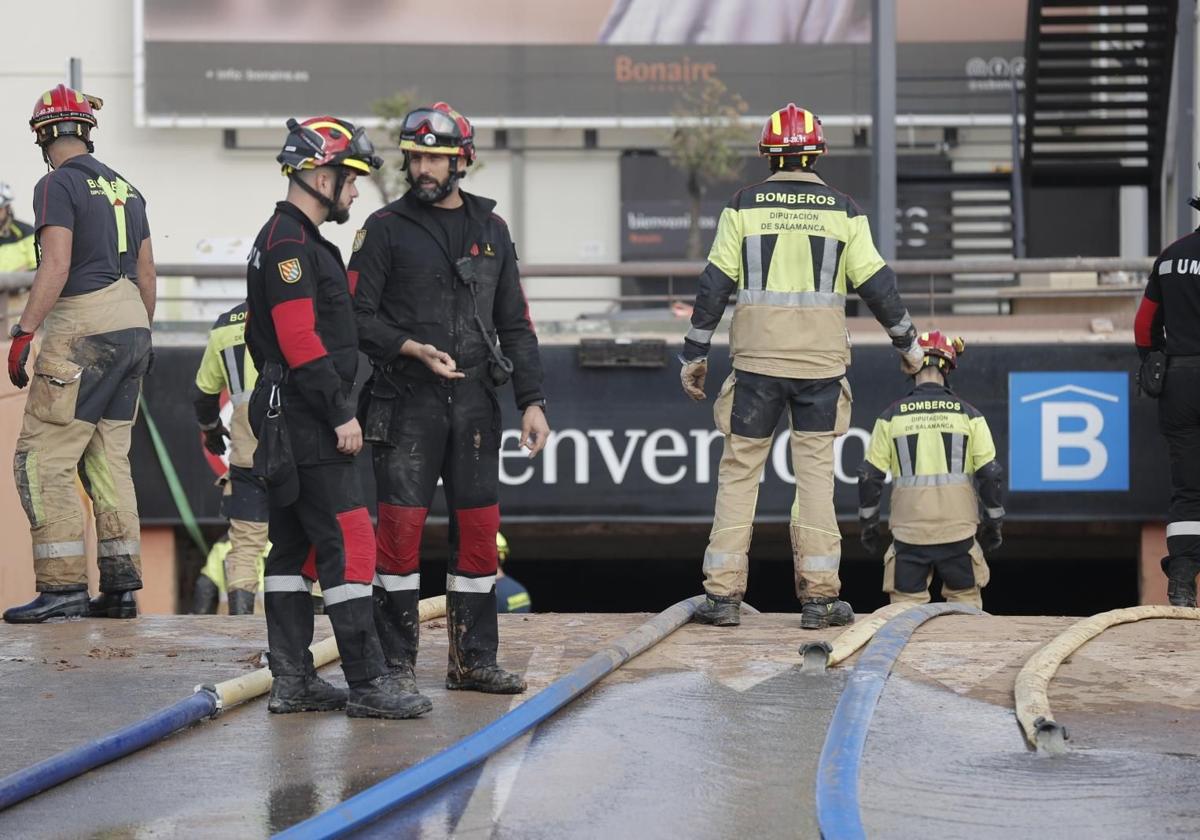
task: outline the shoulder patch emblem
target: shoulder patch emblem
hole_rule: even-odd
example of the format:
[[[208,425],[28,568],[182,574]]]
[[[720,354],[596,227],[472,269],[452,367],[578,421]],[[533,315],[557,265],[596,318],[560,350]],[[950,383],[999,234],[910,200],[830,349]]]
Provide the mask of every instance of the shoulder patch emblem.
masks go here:
[[[278,269],[282,280],[286,283],[296,283],[302,278],[302,270],[300,262],[298,258],[292,258],[278,263]]]
[[[363,246],[367,232],[364,228],[357,231],[354,238],[352,248],[352,252],[357,252]]]

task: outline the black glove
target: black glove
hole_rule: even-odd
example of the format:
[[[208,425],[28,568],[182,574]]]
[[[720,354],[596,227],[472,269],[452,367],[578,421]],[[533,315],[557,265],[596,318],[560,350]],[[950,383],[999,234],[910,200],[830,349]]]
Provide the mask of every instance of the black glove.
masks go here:
[[[868,519],[860,519],[860,542],[869,555],[874,557],[879,555],[881,547],[881,541],[880,524],[878,516]]]
[[[1002,524],[1000,520],[986,521],[981,525],[977,536],[977,540],[985,553],[990,554],[999,548],[1002,544]]]
[[[231,434],[219,419],[215,426],[211,428],[202,430],[204,437],[204,444],[206,449],[213,454],[219,456],[225,454],[226,450],[225,438]]]

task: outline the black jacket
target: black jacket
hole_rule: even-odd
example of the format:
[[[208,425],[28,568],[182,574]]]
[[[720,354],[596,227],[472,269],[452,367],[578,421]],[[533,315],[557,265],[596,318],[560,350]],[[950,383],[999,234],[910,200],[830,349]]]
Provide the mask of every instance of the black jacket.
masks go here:
[[[305,414],[327,429],[332,440],[332,429],[354,418],[356,407],[350,398],[358,362],[357,337],[352,302],[345,269],[338,247],[324,239],[309,218],[295,206],[285,201],[277,204],[275,213],[260,231],[250,255],[247,271],[247,345],[260,375],[265,378],[270,363],[280,364],[286,375],[285,396],[296,395],[285,407],[289,415]]]
[[[478,313],[489,333],[497,334],[504,354],[515,364],[512,379],[516,403],[520,409],[543,397],[543,374],[536,336],[520,281],[515,250],[505,221],[492,212],[496,202],[463,192],[467,223],[463,254],[450,254],[446,236],[421,202],[410,192],[373,214],[357,236],[349,267],[361,348],[377,366],[391,365],[394,374],[418,379],[434,376],[421,361],[399,356],[401,346],[408,339],[433,345],[453,357],[459,369],[469,369],[488,362],[490,336],[483,335],[474,318],[476,304],[469,285],[460,279],[454,262],[468,256],[473,264]]]
[[[1151,350],[1163,350],[1169,356],[1200,356],[1200,229],[1177,239],[1163,251],[1153,265],[1142,300],[1135,319],[1135,340],[1139,351],[1143,356]]]

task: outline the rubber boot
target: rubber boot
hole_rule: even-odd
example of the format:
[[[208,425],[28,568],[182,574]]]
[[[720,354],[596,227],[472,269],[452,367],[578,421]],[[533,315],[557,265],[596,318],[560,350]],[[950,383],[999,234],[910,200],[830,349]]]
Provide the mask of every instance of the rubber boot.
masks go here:
[[[52,619],[58,619],[84,617],[88,614],[88,597],[86,589],[39,593],[30,603],[10,608],[3,613],[3,621],[10,623],[39,623]]]
[[[346,706],[347,717],[356,718],[408,719],[417,717],[432,710],[432,702],[428,697],[405,689],[397,678],[389,672],[368,681],[351,685]]]
[[[256,593],[241,589],[230,589],[228,592],[228,607],[229,615],[233,616],[242,615],[253,615],[255,606]]]
[[[458,673],[452,671],[447,674],[446,688],[452,690],[466,690],[494,694],[522,694],[528,686],[521,675],[503,669],[496,665],[489,665]]]
[[[692,620],[699,623],[720,626],[736,626],[740,624],[740,600],[733,598],[708,595],[693,615]]]
[[[1196,563],[1189,557],[1176,557],[1166,556],[1161,559],[1161,566],[1168,579],[1168,596],[1169,604],[1173,606],[1190,607],[1197,607]]]
[[[419,638],[419,591],[388,592],[379,586],[373,589],[373,617],[385,662],[390,672],[406,691],[416,694],[417,688],[414,671]]]
[[[854,613],[850,604],[834,597],[810,598],[802,602],[801,629],[823,629],[830,626],[844,626],[854,622]]]
[[[193,592],[192,614],[199,615],[211,615],[216,614],[219,602],[219,590],[216,584],[202,573],[197,579]]]
[[[123,591],[110,593],[104,592],[89,601],[88,610],[89,617],[98,618],[131,619],[138,616],[136,599],[134,591]]]

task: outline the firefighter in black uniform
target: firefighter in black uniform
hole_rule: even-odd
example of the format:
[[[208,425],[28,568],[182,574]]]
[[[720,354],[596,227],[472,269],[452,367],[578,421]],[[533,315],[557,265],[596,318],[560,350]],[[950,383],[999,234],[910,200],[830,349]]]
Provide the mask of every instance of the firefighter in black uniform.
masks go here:
[[[371,216],[356,238],[350,268],[361,347],[371,358],[375,371],[364,433],[373,445],[378,497],[377,623],[390,668],[410,680],[418,642],[419,547],[424,523],[439,477],[443,480],[450,520],[451,555],[447,579],[449,649],[448,688],[517,694],[526,688],[523,677],[497,667],[498,640],[496,595],[500,413],[495,390],[511,378],[518,408],[523,412],[521,442],[534,457],[548,438],[538,344],[519,279],[515,250],[505,222],[492,212],[496,202],[460,191],[458,182],[475,158],[471,123],[442,102],[410,112],[403,122],[401,140],[411,190]]]
[[[1154,263],[1135,321],[1135,342],[1143,361],[1140,380],[1143,391],[1159,398],[1159,427],[1168,444],[1172,487],[1169,520],[1166,531],[1168,554],[1161,562],[1168,579],[1168,595],[1171,605],[1196,607],[1197,603],[1196,577],[1200,569],[1200,228],[1169,245]],[[1200,211],[1200,197],[1194,197],[1188,203]]]
[[[250,420],[259,440],[253,470],[267,480],[270,504],[269,531],[272,548],[266,562],[264,586],[270,667],[274,678],[268,709],[275,713],[345,709],[350,717],[410,718],[430,710],[429,699],[407,691],[387,671],[372,615],[371,587],[375,561],[375,537],[353,461],[363,442],[351,397],[359,355],[350,290],[339,250],[319,234],[319,225],[328,220],[344,223],[356,194],[355,178],[382,164],[362,130],[334,117],[317,117],[300,124],[290,119],[287,141],[277,159],[290,181],[287,195],[257,236],[247,268],[247,344],[260,375],[250,401]],[[309,648],[314,632],[309,586],[316,567],[349,689],[348,694],[317,677]]]

